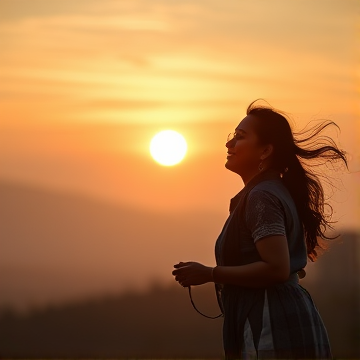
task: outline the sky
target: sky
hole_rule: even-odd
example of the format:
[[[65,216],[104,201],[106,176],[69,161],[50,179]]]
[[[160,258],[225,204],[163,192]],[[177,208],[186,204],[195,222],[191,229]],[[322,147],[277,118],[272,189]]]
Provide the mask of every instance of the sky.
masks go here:
[[[248,104],[258,98],[263,98],[273,106],[288,113],[295,129],[302,129],[310,120],[331,119],[341,127],[341,133],[335,131],[330,135],[348,152],[350,172],[336,172],[338,190],[332,200],[339,227],[357,228],[360,215],[360,152],[358,145],[360,140],[359,67],[360,3],[354,0],[272,0],[221,0],[151,0],[114,1],[108,0],[1,0],[0,8],[0,180],[31,185],[50,190],[69,192],[110,203],[159,214],[170,213],[175,217],[183,211],[210,211],[217,214],[219,223],[227,218],[229,201],[243,186],[241,178],[225,169],[227,134],[232,132],[244,116]],[[152,137],[164,128],[179,131],[188,141],[188,153],[181,163],[172,167],[159,166],[150,156],[149,145]]]

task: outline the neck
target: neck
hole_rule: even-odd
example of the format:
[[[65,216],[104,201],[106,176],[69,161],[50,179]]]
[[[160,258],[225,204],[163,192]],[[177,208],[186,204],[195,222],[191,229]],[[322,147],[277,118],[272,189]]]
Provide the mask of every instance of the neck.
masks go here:
[[[258,170],[251,173],[249,173],[245,175],[240,175],[243,181],[245,186],[251,182],[255,177],[259,176],[264,173],[270,172],[277,173],[276,170],[269,168],[264,168],[262,171],[258,171]],[[280,177],[280,174],[279,175]]]
[[[261,173],[262,173],[268,169],[263,169],[261,172],[257,169],[254,170],[249,172],[245,174],[240,174],[240,175],[245,186],[250,182],[253,178]]]

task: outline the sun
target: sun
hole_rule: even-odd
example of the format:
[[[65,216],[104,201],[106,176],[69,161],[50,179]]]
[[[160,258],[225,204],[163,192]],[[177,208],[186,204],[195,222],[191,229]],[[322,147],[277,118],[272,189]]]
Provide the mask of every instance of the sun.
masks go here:
[[[179,163],[185,156],[187,149],[187,143],[184,137],[179,133],[173,130],[163,130],[155,135],[152,139],[150,143],[150,151],[151,155],[155,161],[162,165],[167,166],[172,166]]]

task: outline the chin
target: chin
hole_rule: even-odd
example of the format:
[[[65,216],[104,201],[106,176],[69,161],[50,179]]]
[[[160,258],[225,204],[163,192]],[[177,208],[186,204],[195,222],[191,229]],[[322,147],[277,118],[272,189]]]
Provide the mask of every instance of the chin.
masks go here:
[[[240,168],[239,170],[239,167],[237,167],[227,161],[225,164],[225,168],[241,176],[242,172]]]
[[[229,163],[229,162],[228,160],[225,164],[225,168],[226,168],[231,171],[236,172],[237,172],[236,169],[233,168]]]

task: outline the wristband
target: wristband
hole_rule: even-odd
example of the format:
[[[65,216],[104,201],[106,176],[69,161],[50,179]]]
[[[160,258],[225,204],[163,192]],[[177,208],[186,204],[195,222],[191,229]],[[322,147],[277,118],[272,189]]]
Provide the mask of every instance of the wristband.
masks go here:
[[[215,284],[214,275],[214,271],[217,266],[215,266],[214,268],[213,266],[211,273],[212,280]]]

